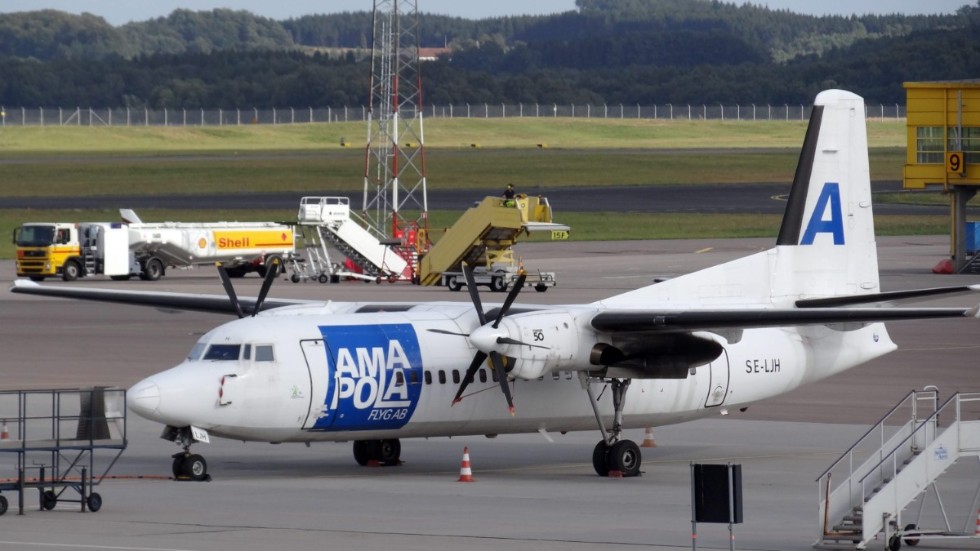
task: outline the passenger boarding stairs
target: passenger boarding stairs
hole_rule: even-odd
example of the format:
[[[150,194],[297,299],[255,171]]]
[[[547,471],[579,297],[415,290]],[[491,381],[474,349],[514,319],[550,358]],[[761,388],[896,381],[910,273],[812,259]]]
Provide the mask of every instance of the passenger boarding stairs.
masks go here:
[[[883,531],[885,549],[898,549],[903,538],[909,538],[902,520],[902,511],[925,491],[958,460],[964,457],[980,457],[980,393],[964,394],[958,392],[939,407],[938,391],[931,387],[923,391],[912,391],[870,429],[819,477],[821,538],[813,547],[819,549],[863,549]],[[910,420],[900,425],[894,424],[910,412]],[[918,527],[913,536],[930,532]]]
[[[299,225],[315,227],[317,237],[314,241],[321,250],[324,244],[328,243],[354,263],[368,276],[393,280],[410,277],[408,261],[400,255],[393,246],[380,240],[351,217],[349,199],[345,197],[302,197],[298,218]],[[315,256],[322,262],[326,251],[316,251]]]

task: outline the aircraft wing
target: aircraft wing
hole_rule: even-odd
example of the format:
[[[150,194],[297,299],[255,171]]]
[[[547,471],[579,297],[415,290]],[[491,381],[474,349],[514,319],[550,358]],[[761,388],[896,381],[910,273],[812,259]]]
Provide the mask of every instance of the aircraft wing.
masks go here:
[[[870,294],[840,296],[836,297],[803,299],[796,301],[795,305],[800,308],[835,307],[862,304],[888,302],[892,301],[952,294],[957,294],[980,291],[980,285],[966,285],[960,286],[941,287],[885,292]]]
[[[160,292],[134,291],[41,285],[27,280],[17,279],[9,290],[14,293],[42,296],[155,307],[159,309],[171,311],[194,311],[237,315],[235,307],[227,295],[214,295]],[[269,298],[261,305],[261,311],[290,305],[311,303],[316,301],[280,299]],[[239,300],[244,311],[251,312],[257,299],[243,296]]]
[[[672,311],[658,310],[609,310],[601,312],[592,318],[591,324],[594,329],[605,332],[655,332],[662,333],[725,329],[740,329],[768,327],[881,322],[899,320],[968,317],[980,317],[980,305],[971,309],[955,308],[818,308],[683,310]]]

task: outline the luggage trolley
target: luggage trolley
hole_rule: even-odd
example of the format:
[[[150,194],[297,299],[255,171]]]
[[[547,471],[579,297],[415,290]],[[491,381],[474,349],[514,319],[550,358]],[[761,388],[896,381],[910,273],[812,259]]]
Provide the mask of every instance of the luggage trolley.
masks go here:
[[[0,391],[0,421],[3,427],[0,437],[0,453],[16,455],[16,477],[6,479],[0,459],[0,508],[0,515],[6,513],[9,503],[3,491],[17,491],[20,515],[24,514],[25,490],[38,489],[40,510],[52,510],[60,501],[80,504],[80,510],[96,512],[102,507],[102,496],[92,491],[108,474],[127,446],[126,394],[124,389],[96,387],[88,389],[65,389]],[[78,493],[78,499],[70,499],[70,490]]]

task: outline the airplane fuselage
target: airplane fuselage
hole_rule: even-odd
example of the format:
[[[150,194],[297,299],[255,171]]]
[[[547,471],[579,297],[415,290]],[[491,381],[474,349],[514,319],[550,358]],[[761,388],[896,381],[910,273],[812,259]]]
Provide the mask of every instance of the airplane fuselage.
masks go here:
[[[543,352],[515,344],[507,357],[519,371],[522,354],[546,354],[543,358],[527,360],[553,367],[535,379],[515,378],[511,383],[518,414],[512,417],[502,404],[492,368],[485,366],[478,371],[461,402],[450,405],[475,349],[468,338],[447,333],[468,333],[480,326],[471,304],[461,303],[370,305],[334,302],[324,307],[292,306],[224,324],[203,336],[187,360],[132,387],[128,398],[136,413],[173,427],[196,426],[229,439],[278,442],[339,441],[415,437],[595,430],[596,421],[579,373],[597,369],[582,351],[600,341],[597,333],[574,321],[595,313],[587,307],[548,308],[571,322],[572,349],[563,348],[561,331],[542,326],[537,339],[549,348]],[[731,334],[698,333],[721,344],[724,352],[712,362],[689,369],[683,379],[635,379],[628,390],[625,412],[625,428],[666,425],[712,415],[792,390],[895,349],[881,323],[839,330],[823,326],[750,329]],[[598,406],[609,423],[614,408],[601,380],[585,378],[599,397]],[[843,349],[861,353],[821,355],[821,351]]]

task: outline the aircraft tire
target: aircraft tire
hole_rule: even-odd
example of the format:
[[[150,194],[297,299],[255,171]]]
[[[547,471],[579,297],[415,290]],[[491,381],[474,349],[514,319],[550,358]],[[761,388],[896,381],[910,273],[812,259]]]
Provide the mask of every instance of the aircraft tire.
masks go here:
[[[183,475],[195,481],[201,481],[206,480],[208,476],[206,460],[202,456],[195,454],[190,454],[185,457],[182,462],[182,467]]]
[[[183,463],[186,456],[183,454],[178,454],[173,457],[172,468],[172,472],[175,479],[178,479],[184,476],[183,469]]]
[[[607,465],[610,471],[617,470],[621,472],[624,477],[631,477],[640,475],[641,457],[641,453],[637,444],[630,440],[621,440],[609,448]]]
[[[400,453],[401,449],[400,440],[396,439],[386,439],[379,442],[378,450],[379,454],[378,459],[382,464],[389,465],[398,465],[400,462]]]
[[[607,446],[605,441],[600,441],[593,450],[593,467],[598,476],[606,477],[609,473],[608,458],[609,447]]]
[[[353,443],[353,452],[355,460],[360,466],[367,466],[371,459],[372,459],[370,451],[370,441],[362,440],[355,440]]]

